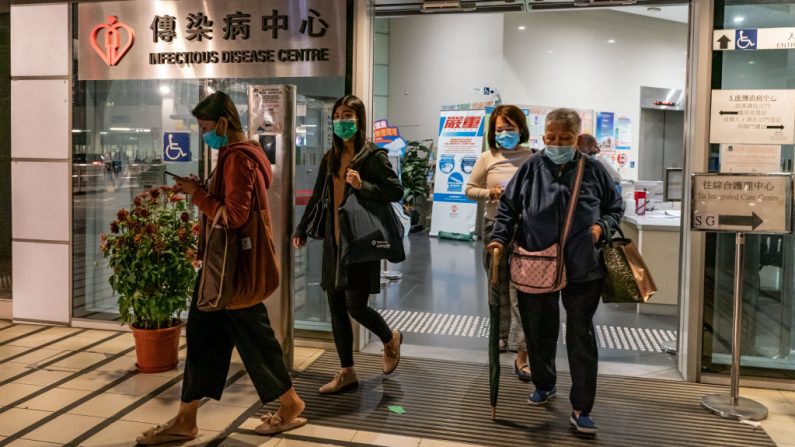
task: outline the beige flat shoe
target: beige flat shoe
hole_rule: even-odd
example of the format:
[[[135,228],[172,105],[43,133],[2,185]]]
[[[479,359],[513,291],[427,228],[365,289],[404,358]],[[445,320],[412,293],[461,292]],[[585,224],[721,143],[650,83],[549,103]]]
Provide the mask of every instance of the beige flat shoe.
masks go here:
[[[402,334],[398,330],[393,330],[393,339],[389,344],[384,346],[383,365],[383,374],[391,374],[397,367],[400,361],[401,353],[400,355],[400,350],[403,340]]]
[[[281,416],[271,413],[267,413],[262,419],[263,423],[256,427],[254,430],[257,434],[264,435],[271,435],[284,432],[304,426],[307,422],[307,418],[297,417],[292,419],[291,421],[287,422],[282,421]]]
[[[136,439],[137,444],[147,446],[182,443],[194,440],[195,436],[168,433],[164,432],[169,428],[169,424],[158,425],[146,431]]]
[[[333,380],[319,388],[319,392],[322,394],[334,394],[358,387],[358,379],[355,371],[346,372],[341,370],[337,372]]]

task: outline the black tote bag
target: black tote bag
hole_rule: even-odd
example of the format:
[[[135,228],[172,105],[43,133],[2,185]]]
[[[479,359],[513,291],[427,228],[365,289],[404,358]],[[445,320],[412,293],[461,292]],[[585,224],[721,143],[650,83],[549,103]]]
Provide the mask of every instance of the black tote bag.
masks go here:
[[[399,218],[395,213],[391,203],[369,201],[359,198],[356,193],[349,193],[339,210],[340,237],[340,261],[347,265],[385,259],[392,263],[399,263],[406,259],[403,244],[404,227]]]

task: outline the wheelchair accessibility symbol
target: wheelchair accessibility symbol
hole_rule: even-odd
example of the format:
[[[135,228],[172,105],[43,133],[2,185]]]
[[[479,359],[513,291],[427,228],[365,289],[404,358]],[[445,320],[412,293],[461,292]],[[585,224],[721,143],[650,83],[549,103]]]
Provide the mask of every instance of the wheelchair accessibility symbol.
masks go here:
[[[190,132],[164,132],[163,141],[163,160],[167,162],[191,162],[190,141]]]
[[[745,30],[736,30],[735,41],[735,45],[737,49],[746,50],[753,50],[757,49],[757,29],[747,29]]]

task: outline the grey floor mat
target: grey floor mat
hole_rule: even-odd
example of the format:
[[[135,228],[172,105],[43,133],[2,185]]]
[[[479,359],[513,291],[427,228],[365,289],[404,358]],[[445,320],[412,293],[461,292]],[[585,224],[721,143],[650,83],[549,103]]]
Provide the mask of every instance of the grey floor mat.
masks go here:
[[[404,358],[396,372],[390,376],[382,376],[379,356],[362,354],[355,357],[361,386],[356,390],[336,396],[321,396],[316,392],[319,386],[331,379],[339,364],[335,352],[327,352],[294,380],[298,390],[307,403],[306,415],[312,424],[495,446],[514,447],[520,445],[593,446],[769,446],[775,445],[762,429],[717,417],[701,409],[700,400],[704,394],[727,391],[724,387],[661,380],[608,376],[599,376],[597,401],[592,415],[601,428],[597,437],[582,436],[573,431],[568,420],[570,378],[567,373],[559,376],[559,396],[547,407],[531,407],[525,401],[533,386],[519,382],[508,368],[503,368],[497,422],[490,420],[487,365]],[[405,407],[406,414],[396,414],[389,411],[391,405]],[[272,403],[257,414],[276,408]]]

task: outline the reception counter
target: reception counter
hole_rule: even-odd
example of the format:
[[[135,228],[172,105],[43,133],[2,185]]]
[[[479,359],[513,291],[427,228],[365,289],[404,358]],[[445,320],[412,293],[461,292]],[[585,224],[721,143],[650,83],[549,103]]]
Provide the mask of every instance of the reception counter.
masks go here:
[[[647,314],[676,315],[678,302],[678,280],[680,257],[680,217],[676,211],[655,211],[642,216],[632,215],[626,215],[623,220],[621,226],[625,236],[633,240],[637,246],[652,274],[659,291],[650,299],[649,303],[638,305],[638,312]]]

